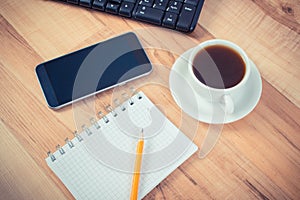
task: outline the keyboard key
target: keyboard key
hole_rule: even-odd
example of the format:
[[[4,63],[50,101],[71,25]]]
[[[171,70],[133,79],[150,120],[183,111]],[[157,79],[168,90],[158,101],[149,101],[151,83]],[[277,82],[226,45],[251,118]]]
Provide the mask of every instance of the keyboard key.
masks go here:
[[[103,11],[105,10],[105,7],[107,3],[107,0],[94,0],[92,8]]]
[[[137,10],[135,14],[135,18],[140,20],[155,24],[160,25],[162,21],[162,19],[164,12],[162,10],[156,9],[150,7],[142,6],[138,6]]]
[[[185,4],[182,9],[181,13],[180,13],[176,28],[177,30],[184,31],[188,31],[194,16],[195,11],[196,7],[191,5]]]
[[[166,10],[166,8],[168,4],[168,1],[170,0],[155,0],[153,7],[153,8],[162,10]]]
[[[91,7],[92,5],[92,0],[80,0],[79,3],[79,5],[87,7]]]
[[[125,2],[136,3],[136,0],[122,0]]]
[[[198,4],[198,0],[185,0],[184,3],[189,4],[196,6]]]
[[[117,4],[121,4],[122,0],[109,0],[109,2]]]
[[[122,2],[122,3],[119,10],[119,14],[123,16],[130,17],[133,15],[131,14],[133,10],[135,5],[134,3],[126,2]]]
[[[140,0],[139,3],[139,5],[144,5],[145,6],[152,7],[153,3],[154,0]]]
[[[68,3],[78,4],[79,2],[79,0],[67,0]]]
[[[109,13],[117,14],[118,12],[119,6],[121,5],[114,3],[112,3],[108,2],[106,6],[106,7],[105,11]]]
[[[178,15],[174,13],[168,12],[166,12],[165,17],[164,17],[162,25],[169,28],[175,28],[176,22]]]
[[[175,1],[170,1],[169,5],[166,11],[172,12],[178,14],[179,14],[182,4],[182,3]]]

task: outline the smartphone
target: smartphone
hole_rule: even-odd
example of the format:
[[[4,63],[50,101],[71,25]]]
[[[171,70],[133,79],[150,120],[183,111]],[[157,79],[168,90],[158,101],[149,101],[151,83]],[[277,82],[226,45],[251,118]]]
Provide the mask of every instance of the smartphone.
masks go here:
[[[152,71],[152,66],[142,46],[137,37],[134,33],[130,32],[85,48],[40,64],[35,69],[36,74],[42,89],[44,96],[49,107],[54,109],[58,109],[84,98],[117,86],[146,75]]]

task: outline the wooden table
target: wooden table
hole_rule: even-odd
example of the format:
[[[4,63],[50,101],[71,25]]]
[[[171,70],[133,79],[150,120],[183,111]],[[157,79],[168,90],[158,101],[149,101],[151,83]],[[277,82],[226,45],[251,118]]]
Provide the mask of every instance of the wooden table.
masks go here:
[[[296,0],[283,1],[277,0],[262,0],[258,1],[242,0],[206,0],[198,25],[193,33],[187,36],[197,43],[213,38],[221,38],[233,41],[244,49],[257,66],[263,78],[263,90],[261,99],[254,111],[241,120],[225,125],[218,143],[207,157],[201,159],[195,154],[156,187],[145,199],[250,199],[300,199],[300,46],[300,2]],[[0,82],[1,88],[0,105],[0,162],[0,199],[72,199],[73,197],[46,164],[44,159],[48,150],[54,151],[56,143],[62,144],[66,136],[72,139],[72,133],[76,128],[72,107],[70,106],[58,111],[53,111],[47,107],[33,69],[37,64],[128,31],[150,30],[153,26],[103,13],[66,5],[51,1],[35,0],[20,1],[14,0],[2,0],[0,4]],[[146,86],[142,88],[154,102],[159,102],[163,95],[165,99],[161,104],[167,108],[167,116],[176,124],[178,108],[166,88],[162,89],[157,86],[152,94]],[[177,57],[165,51],[150,49],[149,53],[150,57],[170,68]],[[199,122],[197,135],[194,139],[195,143],[200,146],[209,124]],[[110,103],[111,90],[97,96],[101,105]],[[159,32],[151,31],[153,37],[160,38]],[[179,33],[169,32],[172,37]]]

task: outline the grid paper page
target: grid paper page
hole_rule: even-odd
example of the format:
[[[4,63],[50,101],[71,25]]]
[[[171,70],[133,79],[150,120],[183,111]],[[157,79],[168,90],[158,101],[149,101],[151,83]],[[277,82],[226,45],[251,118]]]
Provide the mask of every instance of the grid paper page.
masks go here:
[[[135,152],[140,128],[145,128],[145,141],[139,192],[139,199],[143,198],[149,192],[196,151],[197,147],[164,116],[142,92],[140,92],[130,99],[135,103],[132,106],[128,101],[114,111],[118,114],[115,118],[110,112],[107,116],[110,122],[106,123],[102,120],[97,121],[101,128],[97,129],[95,125],[89,128],[92,134],[88,135],[85,131],[79,134],[83,140],[79,141],[76,137],[71,140],[75,147],[70,148],[68,143],[61,148],[66,152],[62,154],[58,151],[54,152],[55,161],[52,161],[50,157],[46,158],[47,164],[60,179],[73,195],[77,199],[113,199],[124,200],[129,199],[131,190],[132,173],[134,168]],[[157,126],[163,127],[158,129]]]

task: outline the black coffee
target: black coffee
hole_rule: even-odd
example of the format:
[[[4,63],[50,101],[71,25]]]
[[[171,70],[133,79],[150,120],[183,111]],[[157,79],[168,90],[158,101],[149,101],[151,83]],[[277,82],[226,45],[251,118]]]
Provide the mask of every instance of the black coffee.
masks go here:
[[[198,80],[204,84],[211,87],[221,89],[230,88],[238,84],[242,80],[245,73],[245,64],[241,56],[237,52],[230,48],[222,45],[213,45],[215,46],[210,46],[203,49],[198,52],[194,58],[193,63],[193,71]]]

